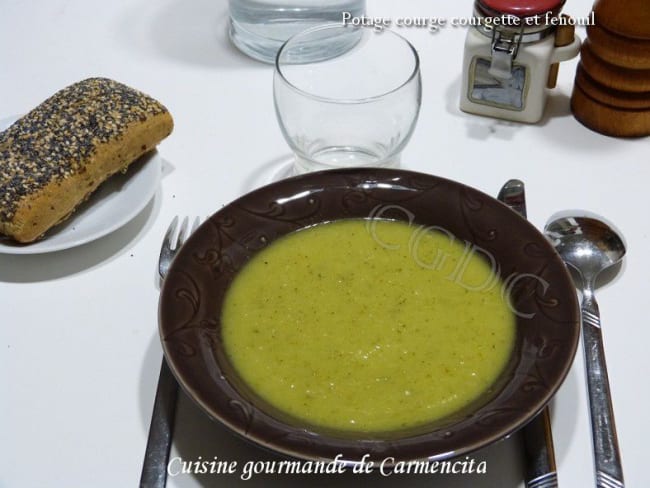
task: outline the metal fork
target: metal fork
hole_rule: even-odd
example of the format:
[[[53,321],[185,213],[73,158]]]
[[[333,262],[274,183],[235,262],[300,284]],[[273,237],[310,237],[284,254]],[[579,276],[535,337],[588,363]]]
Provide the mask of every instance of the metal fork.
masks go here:
[[[163,488],[166,484],[168,463],[175,417],[175,413],[178,394],[178,385],[163,356],[159,377],[141,476],[139,488]],[[159,273],[161,281],[165,278],[173,259],[189,235],[195,231],[200,221],[198,217],[193,221],[191,230],[187,233],[189,220],[186,216],[182,221],[178,235],[177,231],[179,219],[177,215],[172,221],[164,237],[159,258]]]

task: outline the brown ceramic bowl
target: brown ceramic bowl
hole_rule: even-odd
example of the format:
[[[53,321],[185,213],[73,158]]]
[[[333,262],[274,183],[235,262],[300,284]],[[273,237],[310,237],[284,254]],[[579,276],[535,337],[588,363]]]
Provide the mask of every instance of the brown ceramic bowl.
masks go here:
[[[406,171],[378,169],[351,169],[313,173],[277,182],[244,196],[219,210],[191,236],[172,264],[161,292],[159,312],[161,341],[168,363],[185,391],[209,415],[250,441],[291,457],[316,460],[333,459],[340,454],[343,461],[354,462],[369,454],[371,460],[445,459],[473,451],[501,439],[523,426],[546,405],[563,381],[571,365],[579,337],[577,297],[573,283],[555,250],[535,227],[498,201],[472,188],[434,176]],[[489,394],[445,419],[404,431],[367,434],[323,430],[302,423],[266,405],[240,379],[224,353],[220,332],[220,310],[226,289],[250,257],[279,237],[309,225],[345,218],[368,218],[380,204],[408,210],[418,224],[442,226],[458,238],[478,245],[494,257],[502,277],[510,283],[512,302],[523,316],[517,319],[516,345],[508,365]],[[386,212],[383,217],[405,219],[404,211]]]

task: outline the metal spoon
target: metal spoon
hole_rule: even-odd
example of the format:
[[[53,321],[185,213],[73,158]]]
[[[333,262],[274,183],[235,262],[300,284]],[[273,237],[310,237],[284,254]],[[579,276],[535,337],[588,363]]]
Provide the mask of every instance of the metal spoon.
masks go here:
[[[622,238],[610,225],[596,218],[590,217],[573,216],[555,219],[546,225],[545,232],[566,264],[575,269],[582,279],[582,297],[581,310],[583,342],[586,366],[596,475],[596,486],[600,488],[624,488],[623,475],[614,418],[602,338],[599,310],[594,294],[596,277],[603,271],[619,263],[625,254],[626,248]]]

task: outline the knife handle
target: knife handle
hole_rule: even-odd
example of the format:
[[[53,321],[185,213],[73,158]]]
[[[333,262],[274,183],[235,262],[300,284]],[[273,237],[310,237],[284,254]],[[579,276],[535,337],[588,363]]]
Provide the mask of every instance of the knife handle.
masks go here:
[[[526,488],[557,488],[558,484],[553,441],[551,428],[549,408],[546,407],[522,429],[524,443],[526,463]],[[504,184],[499,193],[498,200],[523,217],[527,218],[525,186],[521,180],[511,179]]]
[[[533,420],[522,429],[526,456],[526,488],[557,488],[558,484],[550,419],[550,413],[547,406]]]

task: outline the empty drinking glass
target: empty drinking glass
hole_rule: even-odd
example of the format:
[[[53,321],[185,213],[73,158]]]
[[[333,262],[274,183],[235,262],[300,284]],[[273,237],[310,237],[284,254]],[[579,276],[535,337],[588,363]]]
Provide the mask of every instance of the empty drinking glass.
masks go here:
[[[412,45],[403,37],[389,30],[378,32],[368,28],[332,24],[312,28],[297,34],[284,44],[277,56],[274,77],[274,100],[277,117],[284,136],[294,153],[296,173],[332,168],[368,166],[381,167],[398,166],[401,153],[412,133],[418,117],[421,100],[421,84],[418,54]],[[331,49],[320,57],[314,57],[313,52],[324,38],[339,38],[337,49]]]

